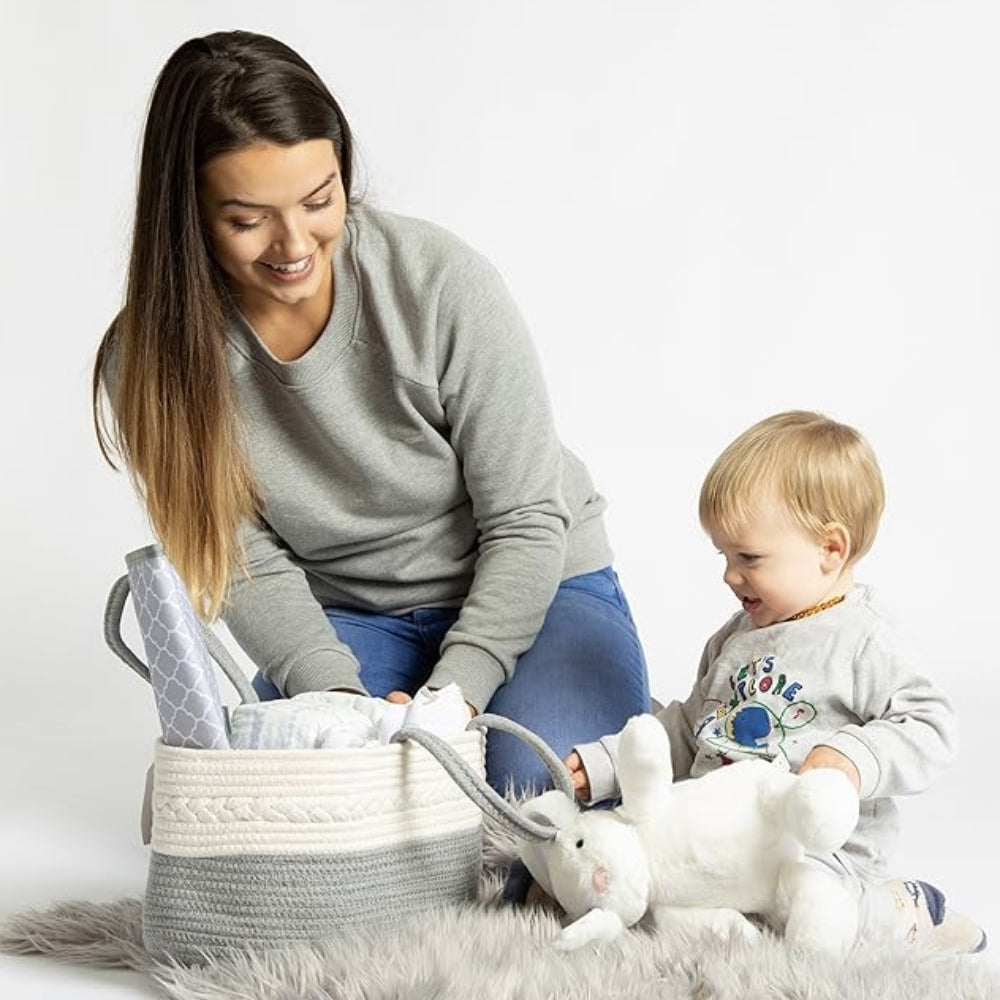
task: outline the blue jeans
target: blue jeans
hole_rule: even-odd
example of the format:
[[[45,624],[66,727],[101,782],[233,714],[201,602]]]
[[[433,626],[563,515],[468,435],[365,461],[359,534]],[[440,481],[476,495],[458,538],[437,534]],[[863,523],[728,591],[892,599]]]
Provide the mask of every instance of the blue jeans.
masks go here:
[[[541,737],[563,759],[573,746],[619,730],[630,716],[650,710],[650,697],[645,660],[631,612],[614,570],[609,568],[565,580],[558,589],[533,646],[519,657],[512,680],[498,689],[485,710],[515,720]],[[400,616],[329,607],[325,611],[340,640],[350,648],[360,664],[360,679],[371,695],[381,697],[396,689],[412,694],[425,683],[438,659],[441,640],[458,617],[458,608],[424,608]],[[552,787],[548,773],[534,752],[507,733],[491,732],[487,738],[486,778],[501,794],[511,781],[516,791]],[[281,696],[277,689],[259,673],[252,683],[263,701]]]

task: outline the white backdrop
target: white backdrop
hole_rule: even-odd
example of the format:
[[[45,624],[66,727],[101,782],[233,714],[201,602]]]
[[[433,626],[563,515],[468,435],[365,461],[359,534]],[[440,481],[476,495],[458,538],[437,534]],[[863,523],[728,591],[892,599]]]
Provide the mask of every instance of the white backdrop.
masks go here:
[[[606,0],[240,2],[69,3],[2,5],[3,225],[3,388],[4,720],[0,732],[0,915],[70,897],[105,899],[141,891],[146,856],[136,834],[138,796],[157,723],[149,690],[103,647],[102,604],[127,552],[151,539],[126,478],[102,465],[88,419],[92,352],[121,299],[141,120],[156,71],[188,36],[237,27],[274,34],[298,49],[326,79],[354,126],[370,201],[446,225],[487,254],[505,275],[536,336],[564,440],[585,459],[606,497],[617,564],[646,644],[654,692],[662,701],[687,692],[704,638],[733,610],[718,557],[699,529],[694,506],[701,478],[717,452],[744,426],[789,406],[821,409],[864,430],[880,455],[889,488],[883,531],[858,576],[879,586],[919,664],[953,695],[964,725],[960,764],[925,795],[906,802],[905,871],[942,884],[954,902],[1000,934],[992,853],[998,827],[982,800],[996,791],[988,672],[995,666],[993,558],[1000,204],[999,7],[990,0],[721,0],[717,2]],[[18,996],[149,995],[138,979],[3,958],[0,982],[18,980]]]

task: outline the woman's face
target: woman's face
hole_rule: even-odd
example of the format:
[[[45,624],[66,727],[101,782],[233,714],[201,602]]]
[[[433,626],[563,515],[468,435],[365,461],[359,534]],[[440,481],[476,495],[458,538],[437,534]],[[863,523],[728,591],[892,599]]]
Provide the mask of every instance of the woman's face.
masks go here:
[[[291,307],[323,304],[316,299],[325,297],[327,309],[332,302],[332,257],[343,231],[347,203],[333,142],[318,138],[286,147],[264,142],[213,157],[199,172],[199,204],[217,261],[229,279],[230,288],[244,311],[271,310],[277,304]]]

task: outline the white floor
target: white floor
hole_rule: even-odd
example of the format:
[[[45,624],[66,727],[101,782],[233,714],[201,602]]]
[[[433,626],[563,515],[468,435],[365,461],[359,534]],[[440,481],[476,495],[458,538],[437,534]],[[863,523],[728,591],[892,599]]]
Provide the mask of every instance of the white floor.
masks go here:
[[[4,996],[21,1000],[70,1000],[113,1000],[120,998],[162,997],[142,975],[118,970],[90,970],[62,966],[42,959],[14,958],[0,955],[0,991]]]
[[[0,918],[72,899],[97,902],[141,894],[147,858],[133,822],[112,806],[113,795],[109,787],[106,801],[99,803],[104,812],[103,820],[93,821],[100,810],[78,808],[47,808],[41,803],[12,811],[4,807],[0,838]],[[40,956],[0,956],[0,996],[14,1000],[46,1000],[133,997],[159,996],[143,975],[122,970],[101,970],[65,965]]]

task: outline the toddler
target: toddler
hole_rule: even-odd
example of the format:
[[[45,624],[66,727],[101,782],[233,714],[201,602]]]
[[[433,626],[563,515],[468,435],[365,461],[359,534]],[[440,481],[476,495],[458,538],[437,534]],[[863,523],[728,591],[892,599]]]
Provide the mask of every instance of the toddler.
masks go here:
[[[814,860],[850,884],[861,906],[862,927],[900,937],[927,951],[970,952],[985,948],[985,935],[974,922],[945,909],[943,893],[925,882],[889,878],[889,859],[899,826],[895,796],[923,791],[954,758],[956,720],[948,699],[931,681],[915,672],[901,656],[871,588],[854,581],[854,569],[874,541],[884,502],[883,480],[871,447],[856,430],[815,413],[796,411],[769,416],[744,432],[716,459],[701,489],[699,520],[725,561],[724,579],[742,607],[707,641],[691,694],[659,711],[657,717],[669,733],[674,779],[694,778],[739,759],[783,757],[800,773],[822,766],[845,772],[860,796],[860,820],[850,840],[835,855]],[[617,796],[616,735],[575,747],[566,761],[579,797],[588,804]]]

